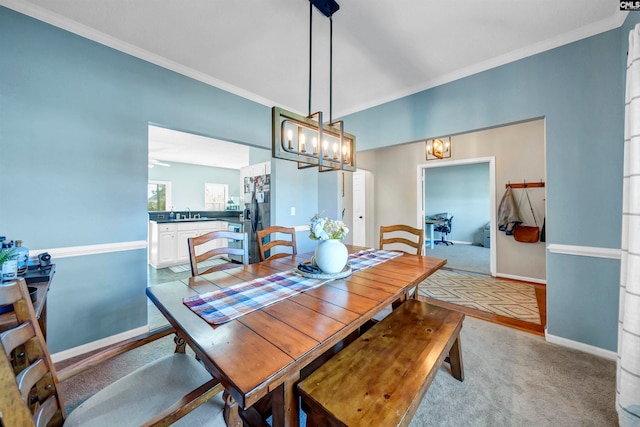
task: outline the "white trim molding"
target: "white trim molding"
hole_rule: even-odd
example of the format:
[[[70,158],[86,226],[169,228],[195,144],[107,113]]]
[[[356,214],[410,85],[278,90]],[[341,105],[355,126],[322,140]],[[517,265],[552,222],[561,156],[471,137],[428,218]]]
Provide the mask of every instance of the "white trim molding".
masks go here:
[[[546,285],[547,282],[546,279],[542,279],[526,277],[514,275],[498,273],[495,277],[502,278],[524,282],[528,282],[533,283],[542,284]]]
[[[310,230],[310,226],[308,225],[298,225],[294,227],[296,232],[308,231]]]
[[[545,338],[547,342],[559,345],[565,347],[575,349],[587,353],[606,358],[606,359],[615,360],[617,359],[617,353],[613,351],[594,346],[565,338],[548,334],[548,333],[545,327]]]
[[[595,247],[557,244],[549,244],[546,249],[551,253],[591,257],[614,259],[621,259],[621,250],[619,249]]]
[[[57,259],[62,258],[67,258],[81,256],[118,252],[133,250],[146,249],[147,247],[147,241],[131,241],[129,242],[125,242],[91,245],[59,248],[45,249],[31,250],[29,254],[31,258],[36,257],[41,253],[48,252],[52,257]]]
[[[148,332],[150,331],[149,325],[146,325],[141,327],[134,329],[98,340],[56,353],[51,355],[52,362],[57,363],[104,347],[115,344]]]

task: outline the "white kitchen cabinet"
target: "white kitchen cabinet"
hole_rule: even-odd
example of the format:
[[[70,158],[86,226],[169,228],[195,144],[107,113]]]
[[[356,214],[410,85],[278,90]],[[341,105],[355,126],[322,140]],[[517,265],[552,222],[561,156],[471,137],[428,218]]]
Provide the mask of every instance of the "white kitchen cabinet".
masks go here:
[[[224,221],[202,221],[167,223],[158,223],[151,220],[149,228],[149,263],[156,268],[163,268],[171,266],[185,264],[189,262],[188,238],[200,236],[209,232],[228,229],[228,222]],[[217,239],[205,248],[210,249],[228,246],[228,239]]]
[[[185,223],[180,223],[176,224],[177,232],[177,250],[176,248],[177,257],[175,261],[180,264],[188,263],[190,258],[189,253],[188,242],[188,238],[196,237],[199,235],[198,226],[198,222],[189,222]]]
[[[170,232],[162,232],[158,234],[157,255],[158,253],[158,264],[167,264],[165,265],[173,264],[176,258],[176,234],[175,230]]]

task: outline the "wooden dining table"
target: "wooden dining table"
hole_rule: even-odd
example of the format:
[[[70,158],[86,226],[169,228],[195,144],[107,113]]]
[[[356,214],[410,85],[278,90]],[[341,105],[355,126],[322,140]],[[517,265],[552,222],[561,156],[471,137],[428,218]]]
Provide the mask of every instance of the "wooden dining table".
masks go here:
[[[209,274],[147,287],[147,295],[172,325],[180,338],[184,339],[212,375],[219,378],[227,393],[237,404],[240,411],[249,416],[253,405],[268,397],[270,402],[273,426],[298,426],[300,414],[296,384],[320,358],[335,349],[384,309],[407,298],[413,288],[446,263],[445,259],[405,254],[375,266],[355,272],[346,278],[338,279],[249,313],[221,325],[213,326],[206,322],[183,303],[184,298],[227,287],[296,268],[299,263],[308,262],[313,254],[305,253],[216,272]],[[347,245],[350,252],[366,249]]]

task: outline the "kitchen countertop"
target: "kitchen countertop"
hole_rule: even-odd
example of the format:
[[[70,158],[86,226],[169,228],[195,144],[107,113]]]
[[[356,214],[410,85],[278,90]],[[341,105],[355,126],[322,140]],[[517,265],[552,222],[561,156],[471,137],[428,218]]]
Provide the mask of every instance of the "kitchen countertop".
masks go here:
[[[243,221],[238,216],[233,217],[220,217],[212,218],[208,217],[180,219],[168,220],[170,219],[152,220],[150,221],[155,222],[159,224],[174,223],[199,222],[224,221],[229,222],[240,223]]]

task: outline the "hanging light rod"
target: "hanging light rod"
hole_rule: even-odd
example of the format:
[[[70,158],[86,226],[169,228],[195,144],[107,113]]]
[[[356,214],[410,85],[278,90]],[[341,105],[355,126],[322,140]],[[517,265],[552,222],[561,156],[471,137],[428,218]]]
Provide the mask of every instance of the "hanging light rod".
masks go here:
[[[322,13],[327,17],[330,18],[334,13],[338,11],[340,7],[338,3],[332,0],[310,0],[311,3]]]
[[[297,162],[299,169],[314,167],[318,167],[320,172],[335,170],[355,171],[356,140],[354,135],[344,132],[342,121],[332,121],[332,15],[341,7],[333,0],[309,0],[310,4],[309,45],[309,109],[308,116],[304,116],[288,111],[276,106],[272,107],[272,157]],[[312,76],[312,18],[314,5],[324,15],[330,19],[331,26],[330,37],[330,82],[329,123],[324,123],[322,111],[311,114]]]

